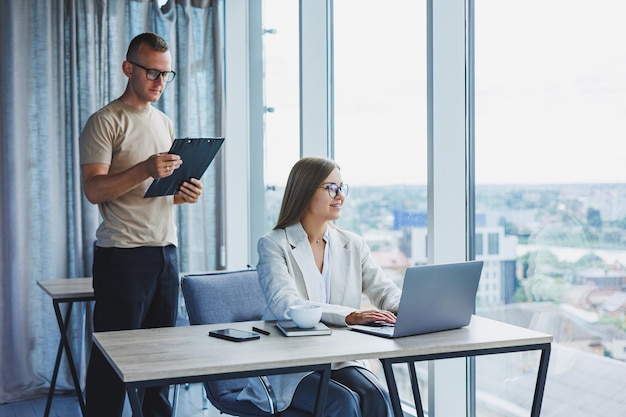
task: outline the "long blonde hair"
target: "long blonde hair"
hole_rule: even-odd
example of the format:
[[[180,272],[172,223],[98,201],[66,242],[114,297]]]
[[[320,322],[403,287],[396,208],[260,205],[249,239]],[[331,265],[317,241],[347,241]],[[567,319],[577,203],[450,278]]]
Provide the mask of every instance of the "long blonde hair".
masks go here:
[[[287,182],[284,194],[278,219],[274,229],[281,229],[299,222],[304,216],[312,198],[317,189],[320,185],[331,173],[335,168],[340,169],[339,165],[334,161],[326,158],[318,157],[305,157],[296,162],[290,172]]]

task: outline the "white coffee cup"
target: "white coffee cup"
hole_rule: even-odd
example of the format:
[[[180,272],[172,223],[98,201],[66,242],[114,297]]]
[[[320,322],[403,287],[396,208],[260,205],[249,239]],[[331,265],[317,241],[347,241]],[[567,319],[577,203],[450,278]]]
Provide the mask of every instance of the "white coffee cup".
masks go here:
[[[320,305],[310,304],[301,304],[292,306],[284,314],[285,318],[294,322],[299,328],[312,328],[321,320],[322,312],[322,308]]]

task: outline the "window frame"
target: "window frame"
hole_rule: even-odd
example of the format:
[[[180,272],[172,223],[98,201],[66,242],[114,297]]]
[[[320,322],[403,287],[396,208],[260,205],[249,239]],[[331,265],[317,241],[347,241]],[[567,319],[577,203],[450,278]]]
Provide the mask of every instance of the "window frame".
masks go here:
[[[473,257],[473,83],[472,50],[473,0],[456,0],[443,3],[427,0],[428,51],[426,60],[428,74],[428,263],[438,263],[462,261]],[[226,237],[223,243],[223,268],[236,269],[257,264],[256,241],[264,232],[265,185],[258,182],[263,179],[263,128],[262,119],[264,107],[261,93],[259,101],[259,75],[263,73],[261,44],[262,31],[260,2],[249,2],[245,0],[229,0],[225,5],[225,65],[226,111],[225,121],[226,151],[225,194]],[[300,0],[301,37],[300,42],[300,101],[301,121],[300,144],[301,155],[321,155],[333,158],[332,52],[332,0],[320,2],[307,2]],[[429,412],[453,415],[474,415],[471,361],[460,358],[429,363]]]

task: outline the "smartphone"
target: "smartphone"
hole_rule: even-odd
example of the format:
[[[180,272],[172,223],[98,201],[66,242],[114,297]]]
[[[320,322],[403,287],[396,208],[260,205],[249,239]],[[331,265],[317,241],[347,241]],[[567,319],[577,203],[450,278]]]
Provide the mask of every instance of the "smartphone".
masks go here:
[[[237,342],[255,340],[260,338],[260,335],[257,333],[239,330],[237,329],[228,328],[224,329],[214,330],[209,332],[209,336]]]

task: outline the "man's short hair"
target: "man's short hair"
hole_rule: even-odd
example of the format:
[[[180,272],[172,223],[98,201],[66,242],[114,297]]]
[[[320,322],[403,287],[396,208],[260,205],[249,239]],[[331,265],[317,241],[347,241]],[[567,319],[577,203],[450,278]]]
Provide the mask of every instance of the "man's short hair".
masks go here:
[[[126,60],[133,60],[137,59],[136,55],[139,49],[140,45],[145,43],[147,45],[154,51],[161,52],[165,52],[169,50],[169,47],[167,43],[163,38],[156,34],[151,32],[147,32],[136,36],[130,43],[128,49],[126,56]]]

